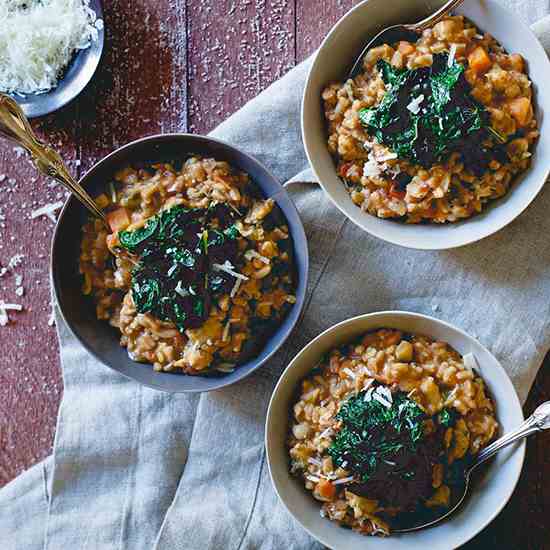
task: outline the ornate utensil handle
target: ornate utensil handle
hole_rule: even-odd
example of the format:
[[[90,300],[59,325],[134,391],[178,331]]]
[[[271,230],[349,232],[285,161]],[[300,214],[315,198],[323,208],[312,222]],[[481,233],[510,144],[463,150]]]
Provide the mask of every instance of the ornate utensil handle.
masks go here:
[[[438,10],[423,20],[414,24],[406,25],[409,30],[417,32],[421,32],[426,29],[434,25],[448,15],[451,11],[459,6],[465,0],[450,0]]]
[[[61,183],[83,203],[93,215],[105,221],[105,215],[97,206],[95,202],[69,172],[59,153],[48,145],[38,140],[31,127],[29,122],[17,102],[7,95],[0,93],[0,136],[12,141],[29,151],[36,168],[43,174],[53,178]]]
[[[526,419],[518,428],[500,438],[485,448],[477,455],[476,460],[470,467],[470,471],[493,456],[497,452],[503,448],[536,432],[550,428],[550,400],[540,405],[531,416]]]

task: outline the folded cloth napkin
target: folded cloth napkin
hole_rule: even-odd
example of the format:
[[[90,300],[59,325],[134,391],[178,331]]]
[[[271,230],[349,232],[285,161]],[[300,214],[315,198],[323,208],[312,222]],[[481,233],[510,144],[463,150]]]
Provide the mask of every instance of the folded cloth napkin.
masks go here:
[[[141,386],[98,364],[76,341],[57,315],[65,390],[59,416],[53,457],[37,465],[0,491],[0,538],[2,550],[119,549],[302,549],[320,548],[283,509],[270,485],[263,445],[263,427],[268,400],[278,376],[293,354],[324,329],[350,316],[376,310],[401,309],[427,313],[456,324],[480,339],[501,360],[523,401],[550,344],[550,283],[546,275],[546,259],[550,252],[549,189],[543,190],[530,209],[505,229],[479,243],[456,250],[433,252],[404,250],[371,237],[346,220],[316,185],[296,183],[288,187],[305,225],[311,252],[311,271],[304,317],[287,343],[268,364],[246,380],[227,389],[197,396],[163,394]],[[213,135],[239,145],[262,161],[283,181],[307,179],[307,164],[301,143],[299,120],[300,95],[310,62],[305,61],[216,129]],[[547,3],[510,0],[506,3],[526,19],[548,13]],[[550,20],[549,16],[535,28],[549,47]]]

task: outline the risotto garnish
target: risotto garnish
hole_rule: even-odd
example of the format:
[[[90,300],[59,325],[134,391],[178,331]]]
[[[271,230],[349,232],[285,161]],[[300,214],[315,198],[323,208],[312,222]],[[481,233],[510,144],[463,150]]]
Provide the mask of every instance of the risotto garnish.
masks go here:
[[[411,223],[427,222],[436,223],[456,222],[480,212],[490,200],[503,196],[509,188],[514,177],[529,167],[534,144],[539,135],[533,109],[532,89],[523,58],[518,54],[508,54],[491,35],[479,33],[475,26],[461,16],[447,18],[423,32],[416,43],[402,41],[395,44],[384,44],[368,51],[364,59],[362,73],[344,83],[332,83],[322,93],[328,128],[328,147],[336,160],[338,173],[344,182],[354,203],[365,211],[382,218],[392,218]]]
[[[299,477],[316,499],[322,502],[321,515],[366,535],[389,535],[408,514],[421,514],[428,517],[432,511],[450,506],[453,491],[469,462],[497,434],[498,428],[492,401],[487,395],[483,381],[472,368],[473,356],[462,357],[446,343],[390,329],[382,329],[365,335],[356,343],[333,350],[324,357],[309,376],[303,380],[292,410],[288,440],[291,472]]]
[[[240,363],[255,355],[295,302],[292,245],[284,218],[272,199],[264,199],[245,173],[234,170],[228,163],[192,156],[178,170],[171,164],[161,163],[141,168],[128,167],[117,173],[109,193],[97,197],[97,204],[106,211],[111,232],[97,219],[84,225],[79,269],[83,276],[83,292],[94,296],[97,317],[108,321],[121,332],[121,345],[126,347],[132,360],[153,363],[155,371],[180,370],[188,374],[205,374],[213,372],[231,372]]]

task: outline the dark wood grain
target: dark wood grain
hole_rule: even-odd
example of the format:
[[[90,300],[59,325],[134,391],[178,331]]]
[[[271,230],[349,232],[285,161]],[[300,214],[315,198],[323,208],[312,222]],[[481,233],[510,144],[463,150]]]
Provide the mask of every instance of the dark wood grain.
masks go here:
[[[11,324],[1,328],[0,361],[0,485],[8,481],[36,462],[46,457],[51,451],[58,405],[62,394],[62,384],[58,358],[58,346],[54,328],[48,325],[51,308],[49,282],[49,245],[54,223],[45,217],[29,220],[31,211],[45,204],[64,200],[66,193],[59,187],[49,186],[45,178],[37,177],[36,172],[18,149],[3,145],[0,151],[0,175],[5,176],[0,186],[0,206],[4,219],[0,228],[0,263],[3,267],[15,254],[23,254],[22,266],[0,278],[0,300],[21,304],[25,308],[21,313],[10,312]],[[75,107],[71,106],[62,113],[44,118],[33,125],[39,136],[47,136],[75,169],[76,145]],[[22,275],[25,293],[21,298],[15,294],[15,274]]]
[[[235,0],[228,2],[203,2],[191,0],[189,11],[192,16],[188,20],[189,35],[188,62],[189,86],[189,129],[195,133],[206,133],[295,65],[295,6],[293,0]]]
[[[29,221],[30,210],[66,197],[62,188],[40,178],[24,156],[19,157],[10,145],[0,148],[0,175],[7,176],[0,184],[0,206],[6,219],[0,231],[0,266],[4,266],[14,254],[24,253],[21,267],[0,279],[0,300],[22,303],[24,312],[9,314],[13,322],[1,328],[0,381],[0,487],[51,452],[57,411],[62,392],[62,385],[55,328],[48,325],[50,302],[48,275],[48,260],[53,224],[47,217]],[[127,142],[146,135],[187,130],[186,11],[184,2],[115,0],[105,6],[106,43],[104,57],[94,81],[77,100],[65,108],[33,124],[39,135],[54,145],[69,163],[75,174],[80,174],[101,157]],[[15,296],[15,273],[23,275],[24,297]]]
[[[153,133],[181,131],[207,132],[316,49],[328,30],[357,1],[285,0],[156,0],[113,0],[104,4],[107,35],[105,55],[95,80],[78,100],[59,112],[33,123],[38,133],[56,145],[79,175],[102,156],[128,141]],[[26,255],[17,273],[24,275],[25,296],[15,296],[14,273],[0,279],[0,300],[21,302],[26,310],[11,315],[13,322],[0,329],[0,487],[51,452],[62,386],[55,330],[47,324],[49,314],[48,253],[53,224],[46,218],[28,220],[31,209],[64,197],[62,190],[37,177],[32,167],[10,147],[0,148],[0,174],[8,176],[0,185],[0,206],[6,219],[0,226],[0,268],[17,252]],[[493,523],[464,548],[468,550],[550,550],[550,433],[529,440],[525,469],[511,501]],[[550,397],[550,357],[546,359],[524,409],[529,414],[538,403]]]
[[[334,24],[351,8],[358,3],[356,0],[339,0],[330,2],[315,1],[297,2],[296,9],[297,21],[296,25],[297,45],[297,59],[302,60],[314,52]]]

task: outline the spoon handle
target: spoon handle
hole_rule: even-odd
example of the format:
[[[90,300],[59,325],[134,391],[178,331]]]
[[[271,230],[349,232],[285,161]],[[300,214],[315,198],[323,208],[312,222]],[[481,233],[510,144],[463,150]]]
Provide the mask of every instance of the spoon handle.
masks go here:
[[[38,140],[31,127],[29,122],[17,102],[8,95],[0,93],[0,136],[12,141],[24,148],[30,153],[36,168],[43,174],[60,182],[83,203],[93,215],[105,221],[105,217],[103,213],[97,206],[95,202],[82,187],[70,174],[60,155],[54,149]]]
[[[463,3],[464,0],[450,0],[435,12],[426,18],[414,24],[406,25],[407,29],[413,31],[417,32],[421,32],[428,28],[429,28],[444,18],[451,11]]]
[[[497,452],[503,448],[534,433],[550,428],[550,400],[539,406],[530,417],[527,418],[518,428],[498,439],[481,451],[477,456],[475,461],[469,468],[470,471],[493,456]]]

